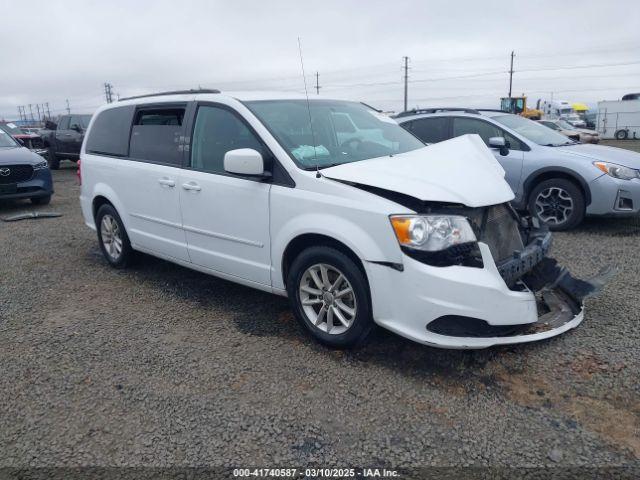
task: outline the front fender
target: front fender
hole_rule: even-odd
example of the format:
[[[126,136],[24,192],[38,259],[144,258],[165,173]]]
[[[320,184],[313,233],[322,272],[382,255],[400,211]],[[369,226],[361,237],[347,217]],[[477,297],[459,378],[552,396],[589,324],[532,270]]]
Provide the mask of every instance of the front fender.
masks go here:
[[[272,280],[274,288],[284,288],[284,282],[282,268],[282,261],[285,250],[294,239],[302,235],[309,234],[324,235],[342,243],[354,252],[363,263],[370,261],[380,261],[396,263],[402,263],[402,254],[390,225],[383,225],[385,219],[383,215],[378,216],[378,221],[369,225],[359,222],[355,222],[343,217],[329,213],[310,213],[300,215],[290,218],[275,231],[276,235],[272,239],[272,263],[273,273]],[[385,226],[388,231],[383,231]]]

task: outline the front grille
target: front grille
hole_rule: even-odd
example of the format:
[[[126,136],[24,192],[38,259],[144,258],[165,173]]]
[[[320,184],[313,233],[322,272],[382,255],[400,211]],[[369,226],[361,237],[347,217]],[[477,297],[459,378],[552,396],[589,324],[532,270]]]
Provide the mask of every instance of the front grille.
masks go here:
[[[27,181],[31,179],[33,175],[33,170],[32,166],[28,165],[0,165],[0,184],[7,184],[18,183]]]
[[[488,208],[485,214],[484,225],[481,232],[479,240],[487,244],[496,263],[499,263],[512,256],[517,251],[522,251],[524,247],[523,241],[518,226],[518,222],[511,210],[506,204],[492,206]]]

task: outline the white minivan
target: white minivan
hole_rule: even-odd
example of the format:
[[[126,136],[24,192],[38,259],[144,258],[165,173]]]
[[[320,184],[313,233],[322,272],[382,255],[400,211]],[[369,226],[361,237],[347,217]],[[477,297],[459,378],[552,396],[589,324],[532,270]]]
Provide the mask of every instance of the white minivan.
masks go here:
[[[93,116],[81,151],[81,204],[85,223],[95,230],[105,259],[116,268],[125,267],[135,250],[248,286],[289,297],[295,316],[317,340],[332,347],[349,347],[362,342],[375,324],[424,344],[448,348],[476,348],[538,340],[554,336],[577,326],[583,319],[583,299],[599,290],[606,275],[587,281],[576,280],[547,255],[551,234],[532,219],[519,217],[509,204],[514,195],[504,179],[504,171],[477,135],[467,135],[428,147],[385,115],[361,103],[280,94],[224,93],[214,90],[196,90],[134,97],[104,106]]]

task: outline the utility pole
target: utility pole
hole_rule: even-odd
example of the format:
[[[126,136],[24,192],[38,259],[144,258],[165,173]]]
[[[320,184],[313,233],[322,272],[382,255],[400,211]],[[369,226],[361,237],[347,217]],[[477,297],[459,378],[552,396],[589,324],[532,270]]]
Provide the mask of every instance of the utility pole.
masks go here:
[[[514,71],[513,68],[514,56],[514,51],[511,52],[510,66],[509,75],[510,73],[509,80],[509,92],[508,97],[511,98],[512,96],[512,80]]]
[[[320,88],[319,81],[319,72],[316,72],[316,86],[315,86],[317,93],[317,95],[319,95],[319,91],[321,87]]]
[[[404,110],[402,111],[407,111],[408,105],[408,65],[409,59],[408,55],[403,57],[404,63]]]
[[[67,114],[70,114],[70,108],[69,101],[70,100],[66,99],[66,106]]]
[[[33,120],[33,115],[32,104],[27,105],[29,106],[30,116],[29,122],[32,122]]]
[[[39,123],[41,121],[40,106],[39,104],[36,104],[37,113],[38,117],[38,118]]]
[[[113,95],[112,91],[113,87],[110,83],[105,83],[104,85],[105,91],[105,95],[107,103],[112,103],[113,99]]]
[[[18,106],[19,118],[22,121],[23,120],[21,106]]]
[[[47,114],[47,118],[50,119],[51,119],[51,116],[49,107],[49,103],[47,102],[45,103]]]

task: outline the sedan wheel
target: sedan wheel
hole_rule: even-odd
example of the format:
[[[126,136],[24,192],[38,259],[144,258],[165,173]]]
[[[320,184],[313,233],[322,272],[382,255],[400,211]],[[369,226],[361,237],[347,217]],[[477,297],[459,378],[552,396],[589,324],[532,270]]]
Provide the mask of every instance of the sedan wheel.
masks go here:
[[[335,267],[327,264],[315,264],[308,268],[301,277],[299,288],[299,293],[303,311],[310,323],[323,332],[333,335],[344,334],[352,325],[357,313],[357,303],[353,288],[343,273]]]

